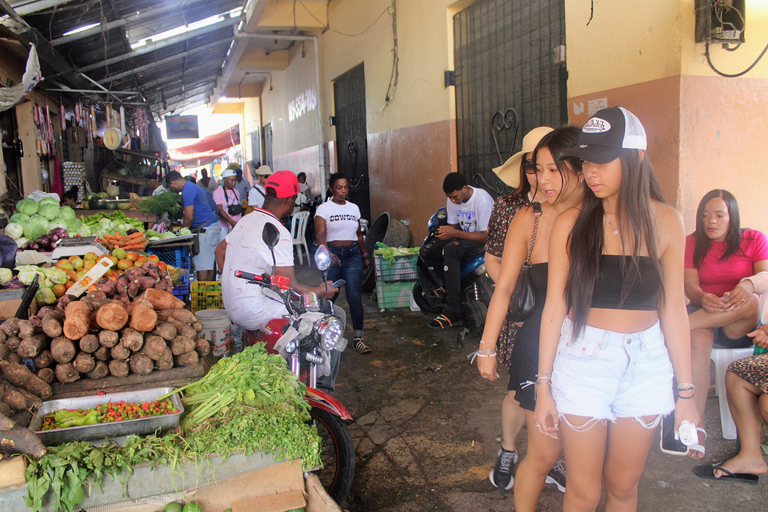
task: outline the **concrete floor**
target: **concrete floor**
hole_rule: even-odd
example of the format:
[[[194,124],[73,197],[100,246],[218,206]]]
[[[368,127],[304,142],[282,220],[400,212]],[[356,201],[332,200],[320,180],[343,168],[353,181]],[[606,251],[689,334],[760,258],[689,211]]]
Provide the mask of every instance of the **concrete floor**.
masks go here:
[[[500,445],[500,404],[506,392],[506,379],[491,383],[482,379],[466,357],[477,345],[480,333],[470,333],[462,340],[457,329],[443,332],[425,328],[429,317],[406,309],[379,312],[374,294],[364,293],[366,342],[374,352],[362,356],[350,348],[343,355],[336,395],[349,409],[356,421],[349,426],[357,447],[357,471],[351,493],[344,508],[350,512],[411,512],[431,510],[466,512],[514,511],[513,492],[495,489],[487,479]],[[698,461],[664,454],[658,449],[658,433],[640,484],[639,512],[694,511],[733,511],[746,512],[767,510],[768,474],[756,485],[733,482],[715,482],[698,478],[691,471]],[[705,463],[727,459],[733,452],[736,442],[722,440],[717,398],[710,395],[706,417],[709,434]],[[562,510],[562,495],[552,486],[546,486],[538,506],[541,511]],[[307,284],[318,284],[321,279],[318,272],[305,266],[296,269],[300,280]],[[526,448],[524,431],[518,441],[518,448],[524,455]],[[338,304],[344,305],[343,292]],[[346,334],[351,340],[351,325]]]

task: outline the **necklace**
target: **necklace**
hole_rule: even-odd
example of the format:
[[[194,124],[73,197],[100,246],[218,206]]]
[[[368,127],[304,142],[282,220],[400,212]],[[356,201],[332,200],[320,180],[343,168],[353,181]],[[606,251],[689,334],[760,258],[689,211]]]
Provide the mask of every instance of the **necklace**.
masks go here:
[[[615,228],[610,220],[606,216],[605,219],[608,223],[613,231],[612,232],[613,235],[619,235],[619,230]]]

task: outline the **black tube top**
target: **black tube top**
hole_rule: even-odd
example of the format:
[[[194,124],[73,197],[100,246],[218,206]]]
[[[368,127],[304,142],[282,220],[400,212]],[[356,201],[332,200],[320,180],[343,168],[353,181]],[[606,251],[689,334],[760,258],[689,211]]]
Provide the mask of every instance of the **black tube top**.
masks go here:
[[[630,256],[616,255],[600,255],[598,275],[593,294],[591,307],[596,308],[649,311],[658,309],[658,302],[661,289],[661,279],[654,269],[649,257],[645,256],[639,257],[640,275],[633,284],[623,304],[621,304],[621,289],[624,277],[622,273],[621,258],[625,259],[625,268],[631,265]]]

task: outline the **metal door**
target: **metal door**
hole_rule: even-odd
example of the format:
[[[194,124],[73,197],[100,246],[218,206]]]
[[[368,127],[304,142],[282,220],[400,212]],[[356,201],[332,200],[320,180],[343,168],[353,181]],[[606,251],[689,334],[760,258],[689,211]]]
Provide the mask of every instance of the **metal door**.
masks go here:
[[[250,160],[252,161],[261,162],[260,138],[258,129],[257,129],[250,133],[250,141],[251,145]]]
[[[272,132],[271,123],[269,123],[265,125],[264,124],[262,132],[263,133],[264,151],[262,165],[267,165],[274,171],[273,165],[272,152]]]
[[[370,201],[368,168],[364,65],[360,64],[339,77],[334,82],[334,91],[337,165],[338,170],[350,178],[350,193],[349,200],[357,205],[360,209],[362,217],[370,221]]]
[[[555,127],[565,124],[568,116],[566,86],[567,74],[564,58],[565,41],[564,0],[539,0],[535,2],[520,0],[482,0],[454,15],[454,44],[457,130],[458,170],[475,184],[487,181],[497,192],[505,189],[492,170],[521,148],[523,136],[534,127],[545,125]]]

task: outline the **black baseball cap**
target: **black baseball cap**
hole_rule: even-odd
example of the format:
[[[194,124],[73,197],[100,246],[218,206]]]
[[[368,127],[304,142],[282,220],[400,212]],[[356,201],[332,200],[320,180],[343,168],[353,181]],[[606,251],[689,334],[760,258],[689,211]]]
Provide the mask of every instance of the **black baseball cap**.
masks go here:
[[[563,156],[572,156],[588,162],[603,164],[613,161],[625,151],[630,149],[647,150],[647,139],[645,131],[639,119],[629,111],[621,107],[612,107],[600,110],[591,117],[583,127],[579,139],[578,145],[565,151]]]

